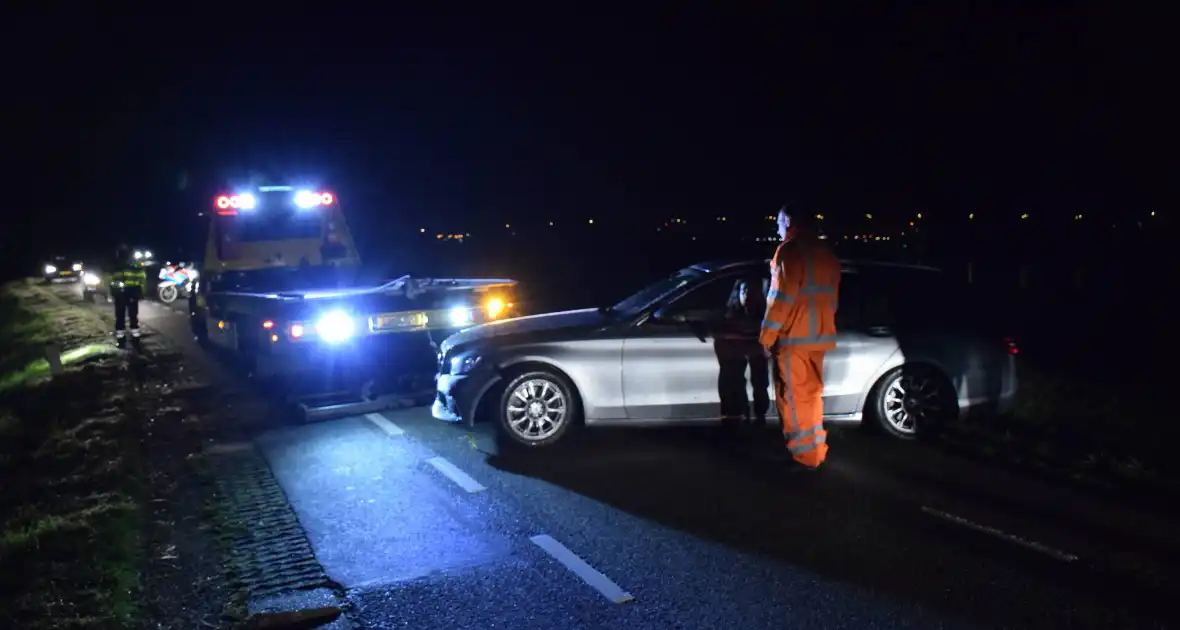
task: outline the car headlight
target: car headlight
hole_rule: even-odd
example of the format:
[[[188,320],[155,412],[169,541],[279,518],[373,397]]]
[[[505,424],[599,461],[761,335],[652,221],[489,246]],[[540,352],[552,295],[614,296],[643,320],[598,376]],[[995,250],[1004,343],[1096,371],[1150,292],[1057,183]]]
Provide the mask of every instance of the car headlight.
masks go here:
[[[452,325],[457,326],[461,326],[473,323],[472,309],[465,307],[453,307],[449,313],[449,318]]]
[[[341,311],[332,311],[321,317],[317,322],[315,328],[320,339],[330,343],[337,343],[345,341],[353,336],[355,329],[354,321],[349,315]]]
[[[46,265],[44,268],[44,273],[47,274],[51,274],[56,273],[57,269],[55,266],[51,265]]]
[[[90,286],[97,286],[100,280],[98,276],[93,273],[88,272],[83,275],[83,281],[85,285]]]
[[[457,375],[465,375],[474,369],[479,363],[481,359],[480,355],[470,354],[453,357],[450,361],[450,374]]]
[[[72,266],[72,270],[76,272],[80,271],[83,269],[83,265],[80,263],[74,263]]]

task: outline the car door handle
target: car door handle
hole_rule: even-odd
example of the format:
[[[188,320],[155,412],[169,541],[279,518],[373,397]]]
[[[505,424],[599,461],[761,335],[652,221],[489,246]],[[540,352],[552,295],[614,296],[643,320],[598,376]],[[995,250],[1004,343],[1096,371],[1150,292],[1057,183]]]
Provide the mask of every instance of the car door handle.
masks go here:
[[[890,336],[894,333],[891,328],[887,326],[873,326],[868,328],[866,332],[871,336]]]

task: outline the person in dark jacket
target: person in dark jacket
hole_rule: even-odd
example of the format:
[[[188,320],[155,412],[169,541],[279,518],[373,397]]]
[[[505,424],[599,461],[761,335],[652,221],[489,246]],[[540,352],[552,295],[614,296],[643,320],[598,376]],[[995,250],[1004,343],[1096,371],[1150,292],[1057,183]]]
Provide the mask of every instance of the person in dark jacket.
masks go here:
[[[138,341],[140,334],[138,318],[138,304],[143,295],[143,291],[146,284],[146,274],[141,263],[135,259],[129,247],[121,244],[116,250],[116,266],[110,280],[112,297],[114,301],[116,314],[115,333],[117,344],[121,348],[126,346],[127,324],[130,323],[130,334],[134,342]]]
[[[764,427],[770,404],[769,389],[769,362],[757,339],[766,306],[766,295],[761,277],[752,277],[740,281],[728,306],[725,319],[715,335],[714,346],[719,365],[718,385],[723,423],[730,427],[746,423]],[[746,371],[748,367],[754,400],[752,408],[746,392]]]

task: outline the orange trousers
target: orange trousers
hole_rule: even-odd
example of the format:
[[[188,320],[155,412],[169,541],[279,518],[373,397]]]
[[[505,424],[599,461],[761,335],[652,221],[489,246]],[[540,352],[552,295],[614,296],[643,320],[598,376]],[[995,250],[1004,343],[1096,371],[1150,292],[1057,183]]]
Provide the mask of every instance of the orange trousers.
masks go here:
[[[775,360],[775,385],[777,410],[782,420],[783,434],[792,457],[801,464],[813,468],[820,466],[825,461],[828,448],[826,441],[827,434],[823,426],[823,368],[824,350],[801,350],[788,348],[777,350]]]

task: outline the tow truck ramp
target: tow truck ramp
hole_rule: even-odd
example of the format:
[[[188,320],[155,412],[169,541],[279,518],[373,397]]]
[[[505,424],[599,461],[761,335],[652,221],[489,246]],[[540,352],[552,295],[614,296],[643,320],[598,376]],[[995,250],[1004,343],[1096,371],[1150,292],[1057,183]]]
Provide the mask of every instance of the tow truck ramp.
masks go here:
[[[434,388],[385,393],[374,393],[374,381],[370,380],[358,390],[343,389],[312,394],[292,395],[288,397],[288,402],[294,405],[299,420],[305,423],[317,422],[393,409],[427,405],[434,396]]]

